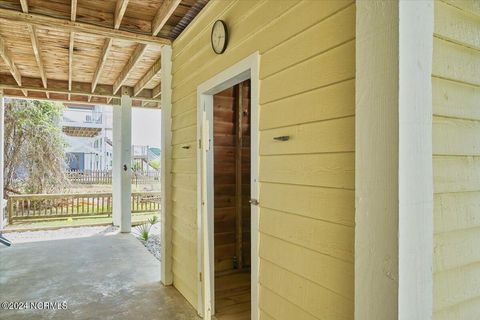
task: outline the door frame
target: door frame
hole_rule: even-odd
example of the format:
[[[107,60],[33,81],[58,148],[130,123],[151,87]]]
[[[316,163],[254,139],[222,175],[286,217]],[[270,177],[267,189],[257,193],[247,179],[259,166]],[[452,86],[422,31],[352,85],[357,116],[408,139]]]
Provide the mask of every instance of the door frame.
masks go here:
[[[200,272],[197,283],[197,309],[200,315],[209,320],[214,310],[214,263],[213,206],[213,149],[211,145],[213,134],[213,95],[246,80],[250,79],[251,83],[250,93],[251,115],[250,131],[251,141],[251,198],[258,199],[259,195],[258,175],[259,161],[259,76],[260,55],[258,51],[214,76],[197,87],[197,205],[197,268]],[[258,289],[259,259],[258,237],[259,209],[257,205],[251,205],[251,320],[257,320],[259,311],[258,300],[259,293]],[[208,144],[201,142],[205,127],[208,128]],[[203,160],[205,154],[206,164]]]

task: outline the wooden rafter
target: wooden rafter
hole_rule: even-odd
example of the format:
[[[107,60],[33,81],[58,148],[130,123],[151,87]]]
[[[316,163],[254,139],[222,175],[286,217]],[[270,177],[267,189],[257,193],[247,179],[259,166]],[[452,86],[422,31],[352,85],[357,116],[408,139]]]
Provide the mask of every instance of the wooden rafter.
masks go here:
[[[10,52],[7,47],[3,39],[1,37],[0,39],[0,55],[3,59],[9,70],[19,87],[23,86],[22,85],[22,77],[13,60],[12,60]],[[21,89],[25,96],[27,95],[27,91],[25,89]]]
[[[71,21],[75,22],[76,20],[77,4],[77,0],[72,0],[71,3]]]
[[[121,94],[113,94],[113,86],[100,84],[97,87],[94,93],[91,92],[90,87],[90,83],[82,82],[72,82],[72,87],[69,91],[68,85],[68,81],[56,80],[49,79],[49,87],[45,89],[40,78],[23,77],[21,87],[12,76],[0,74],[0,89],[26,90],[34,92],[40,92],[44,93],[46,92],[62,94],[69,94],[79,96],[85,96],[87,101],[88,96],[104,98],[106,99],[111,98],[120,98]],[[144,89],[134,100],[145,101],[160,102],[160,100],[152,97],[152,90]],[[128,90],[133,91],[133,88],[129,87]]]
[[[72,84],[73,63],[74,40],[75,36],[75,32],[71,31],[70,34],[69,48],[68,61],[68,76],[69,90],[71,90]],[[77,1],[78,0],[72,0],[71,5],[71,21],[74,22],[76,21]]]
[[[171,40],[169,39],[132,32],[110,28],[82,22],[78,22],[36,14],[29,13],[27,14],[14,10],[0,8],[0,19],[1,19],[23,23],[29,23],[34,25],[52,29],[62,30],[67,32],[71,32],[89,34],[134,42],[138,43],[158,46],[171,44]]]
[[[100,60],[98,64],[92,81],[91,92],[94,92],[104,67],[110,50],[113,42],[111,38],[106,38],[104,44],[100,58]]]
[[[161,92],[161,84],[159,84],[153,88],[152,91],[152,97],[154,98],[158,98],[160,96]]]
[[[135,66],[140,60],[145,51],[146,51],[147,45],[143,44],[138,44],[133,53],[122,70],[119,76],[114,83],[113,88],[113,93],[116,93],[124,83],[134,68]]]
[[[94,92],[97,84],[99,80],[107,59],[110,50],[113,42],[112,38],[106,38],[104,44],[99,62],[92,81],[92,92]],[[114,18],[114,29],[119,29],[122,20],[128,4],[129,0],[117,0]]]
[[[26,13],[28,13],[28,1],[26,0],[20,0],[21,7],[23,12]]]
[[[134,86],[134,96],[138,95],[152,79],[158,75],[161,71],[161,59],[160,57],[153,65]]]
[[[32,25],[28,25],[29,30],[32,44],[32,48],[36,59],[37,65],[39,69],[40,74],[44,88],[47,88],[47,78],[46,74],[41,55],[41,50],[36,31],[36,27]]]
[[[161,6],[158,10],[152,22],[152,35],[155,36],[159,33],[162,28],[166,23],[180,3],[182,1],[180,0],[164,0]]]
[[[117,0],[114,17],[114,29],[119,29],[120,26],[124,15],[128,5],[129,0]]]

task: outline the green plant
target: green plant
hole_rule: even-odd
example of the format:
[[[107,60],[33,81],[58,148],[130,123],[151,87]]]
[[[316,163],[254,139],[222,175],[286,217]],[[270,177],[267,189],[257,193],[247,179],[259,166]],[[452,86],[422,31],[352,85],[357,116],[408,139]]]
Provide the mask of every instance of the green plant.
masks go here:
[[[135,230],[136,235],[141,239],[145,241],[147,241],[149,237],[149,233],[150,231],[151,225],[144,223],[144,224],[137,226]]]
[[[153,216],[147,219],[151,226],[152,226],[157,223],[158,223],[158,216],[156,215]]]

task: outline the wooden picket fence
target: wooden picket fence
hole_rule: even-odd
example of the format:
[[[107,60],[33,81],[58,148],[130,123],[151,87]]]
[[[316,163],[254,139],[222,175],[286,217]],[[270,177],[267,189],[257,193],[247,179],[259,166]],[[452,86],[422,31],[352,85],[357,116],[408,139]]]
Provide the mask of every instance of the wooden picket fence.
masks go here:
[[[13,223],[22,220],[40,220],[45,219],[105,215],[110,216],[112,213],[112,193],[83,193],[79,194],[35,194],[13,195],[8,198],[7,208],[9,223]],[[155,212],[160,210],[160,206],[161,196],[160,192],[136,192],[132,194],[131,204],[132,213]]]

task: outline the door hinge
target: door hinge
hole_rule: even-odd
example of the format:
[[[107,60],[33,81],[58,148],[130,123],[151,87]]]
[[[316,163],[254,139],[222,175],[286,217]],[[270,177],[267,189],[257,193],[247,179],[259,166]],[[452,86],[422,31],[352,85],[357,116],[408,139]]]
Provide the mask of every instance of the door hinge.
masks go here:
[[[199,272],[199,279],[201,283],[202,281],[202,274],[203,273]]]
[[[198,141],[198,148],[201,149],[202,147],[202,141],[200,138]]]

